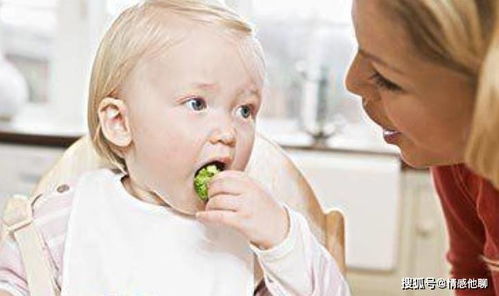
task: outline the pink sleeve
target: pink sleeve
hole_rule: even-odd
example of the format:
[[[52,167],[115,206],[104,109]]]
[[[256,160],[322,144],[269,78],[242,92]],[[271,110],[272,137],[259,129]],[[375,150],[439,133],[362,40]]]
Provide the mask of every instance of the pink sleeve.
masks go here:
[[[312,262],[312,275],[311,279],[314,284],[314,289],[311,295],[316,296],[334,295],[339,296],[346,296],[350,295],[349,287],[345,279],[342,275],[336,263],[336,262],[326,249],[315,240],[313,236],[313,243],[311,238],[309,244],[310,242],[311,255],[310,259]]]
[[[265,288],[255,294],[261,296],[268,295],[301,295],[324,296],[346,296],[350,295],[349,287],[341,273],[334,259],[320,243],[315,238],[311,232],[304,217],[292,210],[288,209],[290,220],[290,230],[287,238],[280,245],[268,250],[261,250],[253,246],[252,247],[258,258],[264,272]]]
[[[64,249],[64,245],[73,194],[72,186],[67,185],[61,185],[52,193],[47,194],[40,197],[35,202],[33,211],[34,223],[42,238],[47,256],[54,266],[56,279],[59,285],[62,281],[61,277],[62,273],[62,257]],[[0,289],[8,292],[14,295],[29,295],[26,279],[25,271],[18,245],[11,234],[5,240],[0,243]]]
[[[27,286],[25,275],[24,267],[21,260],[21,257],[18,246],[11,236],[9,236],[1,242],[0,247],[0,289],[8,292],[14,295],[28,295]]]

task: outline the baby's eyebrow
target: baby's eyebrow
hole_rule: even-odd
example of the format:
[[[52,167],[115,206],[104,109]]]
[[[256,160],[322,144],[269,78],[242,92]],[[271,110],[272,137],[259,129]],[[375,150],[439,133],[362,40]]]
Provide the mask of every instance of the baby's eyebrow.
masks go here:
[[[208,82],[196,82],[191,85],[192,88],[194,88],[206,90],[216,90],[220,88],[219,85],[220,84]]]
[[[249,89],[245,88],[247,89],[243,89],[238,93],[238,97],[247,96],[255,96],[259,98],[261,97],[261,94],[259,90],[254,88]]]
[[[188,94],[192,95],[192,94],[200,91],[203,93],[214,93],[218,91],[219,91],[220,86],[216,83],[206,82],[194,82],[182,86],[178,86],[174,92],[174,97],[179,97]]]
[[[191,85],[195,88],[205,90],[209,90],[214,91],[219,90],[220,87],[218,83],[202,82],[198,82]],[[237,96],[255,96],[260,97],[260,94],[261,95],[259,90],[253,87],[249,88],[245,88],[240,91]]]
[[[216,92],[220,90],[220,86],[218,83],[214,82],[195,82],[190,84],[188,87],[191,90],[200,90],[212,92]],[[247,97],[254,96],[258,98],[261,98],[261,91],[257,88],[253,86],[248,86],[250,87],[245,87],[240,90],[237,94],[237,97]]]

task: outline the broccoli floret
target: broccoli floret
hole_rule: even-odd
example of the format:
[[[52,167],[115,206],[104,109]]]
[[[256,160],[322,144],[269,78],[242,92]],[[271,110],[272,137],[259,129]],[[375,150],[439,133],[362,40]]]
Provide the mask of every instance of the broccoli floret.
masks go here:
[[[201,200],[205,202],[208,200],[208,184],[211,179],[217,174],[221,171],[214,165],[209,165],[209,166],[202,168],[195,177],[194,180],[194,187],[196,192]]]

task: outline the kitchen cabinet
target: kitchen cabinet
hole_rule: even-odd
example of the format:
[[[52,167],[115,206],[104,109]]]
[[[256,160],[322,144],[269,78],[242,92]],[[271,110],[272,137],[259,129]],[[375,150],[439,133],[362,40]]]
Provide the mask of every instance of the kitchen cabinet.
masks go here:
[[[395,165],[399,158],[387,155],[381,156],[365,153],[340,153],[336,152],[288,150],[293,160],[311,184],[324,210],[333,207],[339,208],[344,212],[346,220],[346,260],[348,269],[347,278],[351,286],[353,295],[368,296],[389,296],[402,295],[421,296],[426,295],[441,296],[450,294],[448,290],[402,290],[402,279],[406,277],[413,278],[449,278],[445,256],[447,244],[443,216],[428,170],[401,169]]]
[[[353,295],[388,296],[402,295],[421,296],[425,295],[440,296],[452,294],[447,290],[402,290],[402,278],[406,277],[419,278],[449,278],[448,268],[445,258],[445,251],[447,246],[444,223],[437,196],[433,190],[429,174],[427,172],[407,171],[402,174],[402,205],[400,215],[400,236],[399,240],[400,246],[396,268],[388,272],[366,271],[353,269],[348,272],[348,279],[353,289]]]

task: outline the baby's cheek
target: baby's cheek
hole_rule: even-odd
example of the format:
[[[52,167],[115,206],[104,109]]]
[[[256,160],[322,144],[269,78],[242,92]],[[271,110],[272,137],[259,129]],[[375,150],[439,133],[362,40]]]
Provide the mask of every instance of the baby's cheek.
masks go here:
[[[158,161],[165,160],[171,163],[181,162],[185,160],[185,159],[189,159],[192,155],[191,151],[193,150],[192,145],[190,145],[181,139],[173,139],[169,141],[166,145],[164,145],[160,151],[157,151],[157,155]]]
[[[254,143],[255,135],[254,131],[248,131],[240,137],[237,144],[236,151],[237,170],[244,170],[248,162],[252,152]]]

